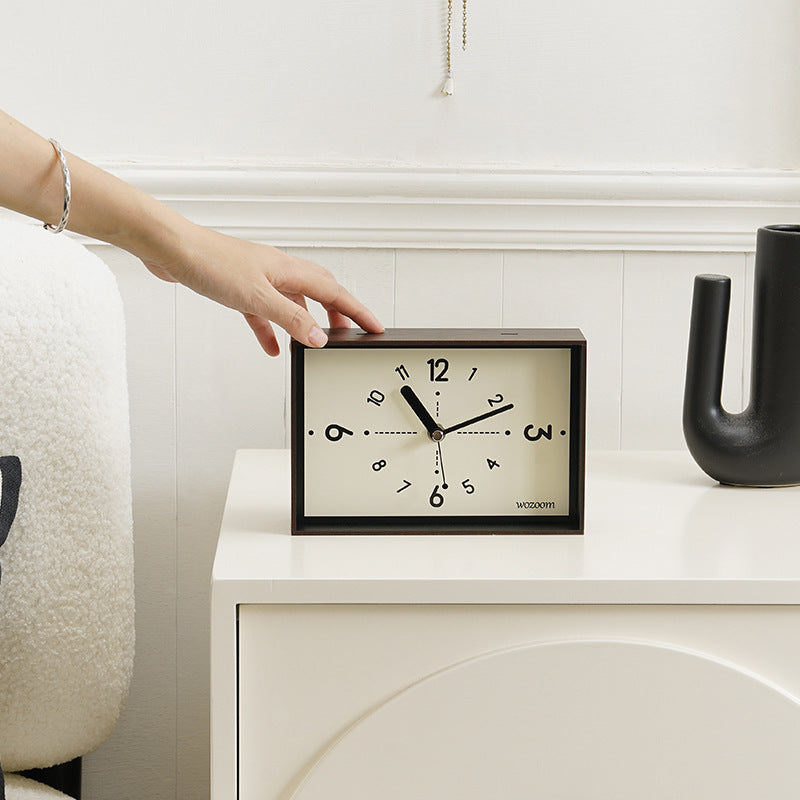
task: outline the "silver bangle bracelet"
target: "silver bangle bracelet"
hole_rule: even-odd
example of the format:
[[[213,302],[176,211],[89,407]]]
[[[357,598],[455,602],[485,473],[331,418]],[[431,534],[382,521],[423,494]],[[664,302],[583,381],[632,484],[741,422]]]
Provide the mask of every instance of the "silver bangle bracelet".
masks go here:
[[[69,169],[63,151],[59,142],[52,138],[48,140],[53,146],[58,157],[64,181],[64,200],[62,216],[58,224],[55,226],[45,223],[44,228],[56,234],[59,233],[65,229],[69,217],[71,197],[71,186]]]

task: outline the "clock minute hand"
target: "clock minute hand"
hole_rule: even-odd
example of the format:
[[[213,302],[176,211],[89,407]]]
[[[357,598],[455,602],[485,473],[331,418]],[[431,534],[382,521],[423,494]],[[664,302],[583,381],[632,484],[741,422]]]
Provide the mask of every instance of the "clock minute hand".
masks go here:
[[[471,425],[509,410],[513,408],[514,404],[509,404],[477,416],[444,429],[443,433],[447,434],[460,429]]]
[[[441,439],[443,435],[442,429],[429,413],[416,394],[409,385],[405,385],[400,388],[400,393],[422,423],[430,436],[435,440]]]

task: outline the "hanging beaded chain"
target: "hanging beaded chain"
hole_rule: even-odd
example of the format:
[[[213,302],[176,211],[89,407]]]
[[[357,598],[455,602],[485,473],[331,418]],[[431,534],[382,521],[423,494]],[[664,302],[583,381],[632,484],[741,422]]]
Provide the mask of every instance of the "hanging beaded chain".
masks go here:
[[[442,94],[449,96],[453,94],[452,62],[451,57],[451,40],[453,8],[453,0],[448,0],[447,11],[446,38],[446,55],[447,77],[441,89]],[[467,34],[467,0],[462,0],[462,50],[466,50]]]
[[[442,94],[449,96],[453,94],[453,83],[451,67],[451,36],[452,14],[452,0],[448,0],[447,13],[446,36],[446,55],[447,77],[441,89]]]

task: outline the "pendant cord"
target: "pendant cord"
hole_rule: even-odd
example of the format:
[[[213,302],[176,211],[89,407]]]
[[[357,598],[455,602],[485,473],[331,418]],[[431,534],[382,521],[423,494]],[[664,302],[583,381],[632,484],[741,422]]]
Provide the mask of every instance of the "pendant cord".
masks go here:
[[[447,72],[449,77],[451,74],[451,39],[452,17],[452,0],[448,0],[447,16],[446,35]]]
[[[446,40],[446,57],[447,77],[441,89],[442,94],[448,96],[452,96],[454,86],[452,74],[452,46],[453,0],[448,0],[447,5]],[[466,51],[467,37],[467,0],[462,0],[462,50]]]

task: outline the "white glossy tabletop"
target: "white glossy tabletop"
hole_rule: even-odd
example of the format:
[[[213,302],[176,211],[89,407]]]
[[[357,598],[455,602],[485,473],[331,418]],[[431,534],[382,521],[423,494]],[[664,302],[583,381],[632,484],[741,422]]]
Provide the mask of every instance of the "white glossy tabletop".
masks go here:
[[[285,450],[243,450],[236,457],[213,572],[214,591],[236,590],[237,602],[296,603],[730,603],[800,604],[800,488],[746,489],[719,486],[701,472],[686,452],[591,452],[587,459],[585,534],[581,536],[290,536],[290,456]]]

